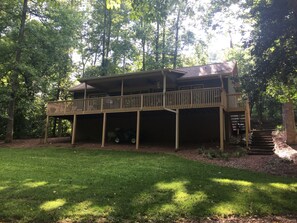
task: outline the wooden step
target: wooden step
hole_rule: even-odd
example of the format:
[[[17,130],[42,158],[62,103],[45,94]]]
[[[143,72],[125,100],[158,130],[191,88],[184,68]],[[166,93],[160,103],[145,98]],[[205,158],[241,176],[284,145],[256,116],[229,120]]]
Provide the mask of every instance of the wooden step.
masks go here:
[[[272,155],[275,153],[272,151],[248,151],[248,155]]]

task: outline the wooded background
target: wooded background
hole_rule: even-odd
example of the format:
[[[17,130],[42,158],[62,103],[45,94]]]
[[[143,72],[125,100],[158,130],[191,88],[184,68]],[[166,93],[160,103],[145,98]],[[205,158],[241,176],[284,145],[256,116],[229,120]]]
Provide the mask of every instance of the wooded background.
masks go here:
[[[125,0],[87,0],[83,1],[69,0],[52,1],[48,0],[1,0],[0,7],[0,138],[10,142],[13,138],[41,137],[44,131],[45,109],[47,101],[70,99],[68,88],[74,84],[76,77],[84,77],[121,74],[133,71],[199,65],[226,60],[237,60],[243,93],[250,99],[253,119],[259,123],[267,121],[276,124],[283,122],[285,128],[293,132],[292,139],[296,140],[294,113],[296,109],[297,89],[297,0],[230,0],[226,1],[212,0]],[[210,51],[211,44],[223,35],[229,38],[229,46],[223,53],[223,58],[218,56],[222,52]],[[67,135],[69,123],[53,119],[51,135]],[[240,41],[233,40],[240,35]]]

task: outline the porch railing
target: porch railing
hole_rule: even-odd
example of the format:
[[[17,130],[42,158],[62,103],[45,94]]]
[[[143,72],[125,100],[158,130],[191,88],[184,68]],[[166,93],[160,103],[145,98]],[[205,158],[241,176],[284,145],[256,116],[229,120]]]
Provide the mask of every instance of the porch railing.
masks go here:
[[[118,96],[114,96],[97,98],[79,99],[64,101],[49,102],[47,106],[47,115],[64,115],[78,113],[90,113],[114,111],[153,110],[159,110],[165,108],[173,109],[182,108],[191,108],[210,107],[223,106],[225,109],[228,106],[239,106],[241,104],[235,103],[236,95],[226,95],[225,91],[220,88],[206,88],[202,89],[183,90],[175,91],[170,91],[165,93],[155,93],[141,94]]]

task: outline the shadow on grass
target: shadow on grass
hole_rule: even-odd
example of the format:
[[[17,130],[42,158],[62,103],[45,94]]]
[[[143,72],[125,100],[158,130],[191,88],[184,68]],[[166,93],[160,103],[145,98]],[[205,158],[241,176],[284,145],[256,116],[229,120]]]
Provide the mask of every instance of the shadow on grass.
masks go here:
[[[252,215],[285,214],[296,213],[297,209],[293,202],[297,200],[297,182],[293,179],[276,177],[229,168],[223,168],[182,159],[171,155],[157,154],[144,154],[135,152],[93,151],[67,149],[56,149],[24,150],[0,149],[0,219],[7,221],[36,222],[53,222],[61,220],[88,222],[98,219],[104,219],[108,221],[121,221],[125,220],[138,221],[168,221],[183,218],[193,219],[207,216],[242,215],[240,216]]]

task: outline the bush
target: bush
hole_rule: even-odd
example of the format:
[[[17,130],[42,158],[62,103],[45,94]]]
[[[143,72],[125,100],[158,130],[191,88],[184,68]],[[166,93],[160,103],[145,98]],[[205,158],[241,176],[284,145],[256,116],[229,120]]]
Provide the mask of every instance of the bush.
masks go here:
[[[236,157],[241,157],[247,154],[245,149],[237,149],[237,150],[232,152],[230,151],[222,151],[217,148],[206,148],[202,146],[203,147],[201,147],[197,149],[197,153],[202,155],[202,156],[207,158],[210,159],[219,158],[217,159],[229,160],[229,158]]]

